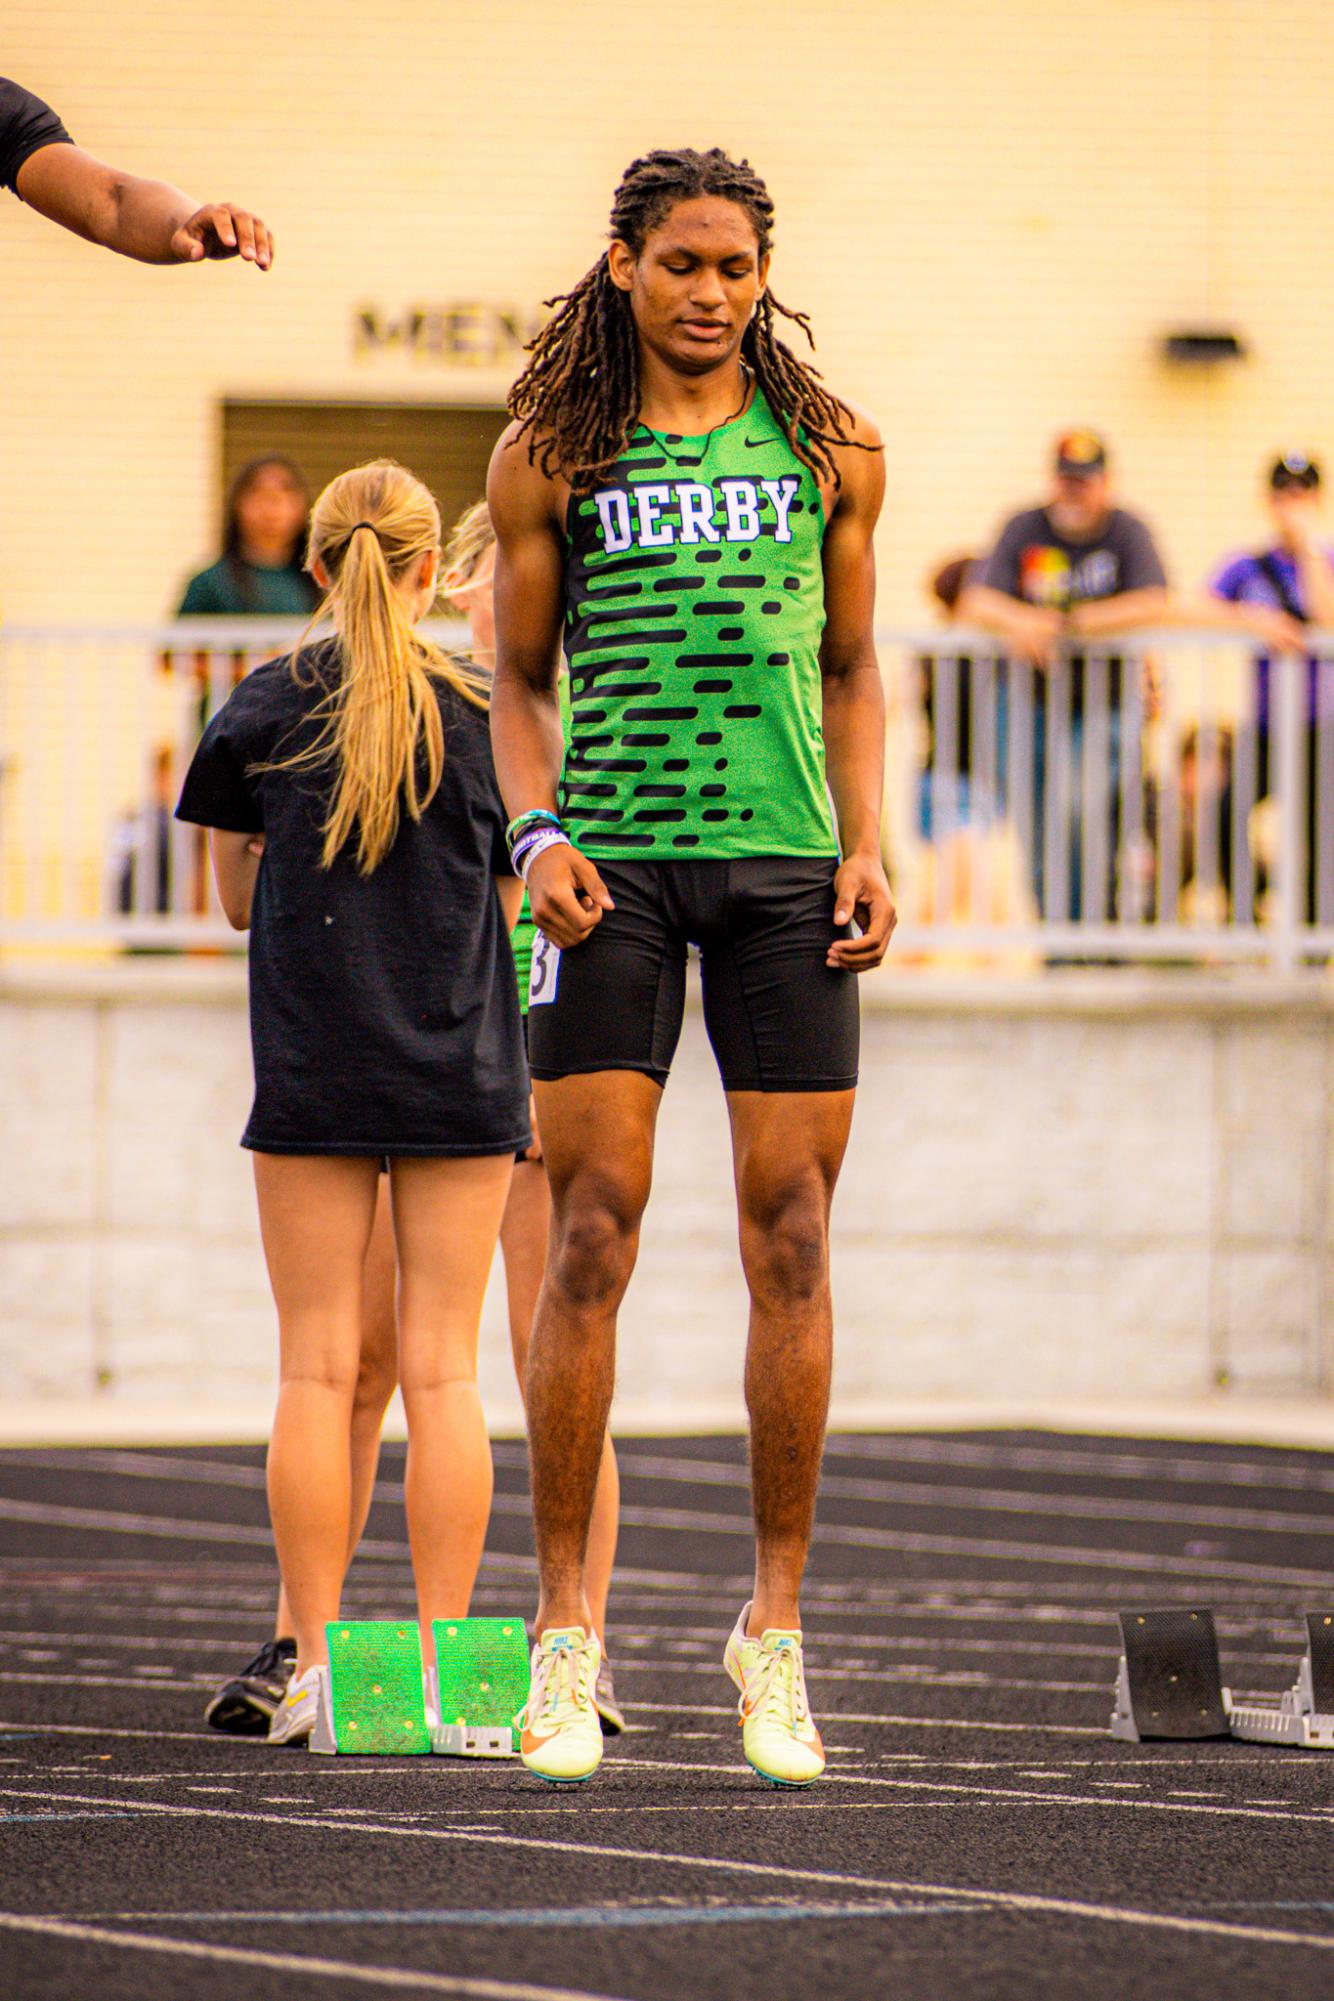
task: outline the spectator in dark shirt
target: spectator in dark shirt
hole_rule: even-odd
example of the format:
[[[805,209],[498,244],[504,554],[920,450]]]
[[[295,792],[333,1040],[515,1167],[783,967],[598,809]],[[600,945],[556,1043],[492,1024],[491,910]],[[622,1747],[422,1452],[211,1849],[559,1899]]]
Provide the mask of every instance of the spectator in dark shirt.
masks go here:
[[[958,605],[961,620],[997,634],[1010,650],[1044,668],[1051,664],[1062,639],[1094,639],[1161,622],[1168,613],[1167,577],[1152,535],[1143,519],[1113,504],[1106,446],[1095,432],[1076,430],[1056,443],[1051,494],[1044,504],[1018,512],[1005,523],[995,547],[964,588]]]
[[[176,615],[308,617],[320,596],[303,563],[309,516],[309,493],[298,467],[280,454],[267,454],[246,464],[234,478],[225,506],[221,559],[190,578]]]
[[[995,634],[1006,651],[1046,672],[1068,648],[1166,622],[1171,613],[1166,573],[1150,529],[1140,517],[1114,504],[1106,444],[1096,432],[1079,429],[1058,439],[1054,454],[1052,486],[1046,503],[1014,514],[1004,525],[994,549],[971,577],[959,598],[959,619]],[[1060,830],[1060,850],[1068,857],[1068,900],[1058,892],[1054,914],[1100,919],[1110,916],[1124,871],[1118,797],[1121,718],[1121,662],[1111,659],[1108,676],[1108,745],[1098,810],[1106,819],[1111,866],[1105,883],[1084,885],[1081,856],[1085,663],[1077,653],[1070,660],[1069,823]],[[1036,823],[1042,827],[1031,854],[1035,887],[1041,899],[1045,886],[1048,745],[1043,704],[1038,702],[1033,720],[1033,792]],[[1007,689],[1002,681],[997,721],[1002,772],[1009,724]]]
[[[141,261],[160,264],[240,257],[266,271],[273,262],[273,237],[259,217],[228,202],[201,205],[177,188],[111,168],[77,146],[50,105],[12,80],[0,77],[0,182],[33,209],[85,239]]]

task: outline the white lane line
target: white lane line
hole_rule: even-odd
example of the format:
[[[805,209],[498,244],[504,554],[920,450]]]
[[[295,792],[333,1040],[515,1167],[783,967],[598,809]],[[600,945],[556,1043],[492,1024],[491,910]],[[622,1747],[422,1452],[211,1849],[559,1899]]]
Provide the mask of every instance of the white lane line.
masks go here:
[[[963,1509],[1177,1525],[1223,1527],[1334,1537],[1334,1521],[1328,1513],[1306,1516],[1270,1509],[1200,1506],[1192,1501],[1129,1500],[1077,1494],[1065,1495],[1011,1488],[998,1489],[851,1476],[826,1472],[819,1483],[822,1497],[869,1501],[881,1506]],[[266,1478],[262,1468],[128,1452],[90,1450],[86,1452],[39,1452],[26,1454],[22,1465],[57,1470],[71,1468],[192,1484],[211,1484],[249,1491],[264,1491]],[[637,1478],[676,1485],[729,1488],[748,1498],[746,1468],[715,1460],[701,1460],[629,1451],[621,1457],[622,1481]],[[497,1513],[522,1514],[529,1510],[528,1495],[499,1492],[492,1503]],[[402,1482],[381,1479],[376,1488],[376,1502],[402,1503],[406,1495]]]
[[[264,1969],[311,1977],[320,1976],[424,1993],[471,1997],[473,2001],[612,2001],[612,1997],[593,1995],[585,1991],[435,1974],[406,1968],[370,1967],[358,1963],[252,1949],[225,1947],[121,1931],[64,1920],[0,1913],[0,1927],[15,1931],[156,1954]]]
[[[1208,1558],[1177,1557],[1147,1552],[1006,1541],[816,1523],[814,1544],[966,1557],[973,1561],[1048,1564],[1070,1567],[1233,1581],[1263,1581],[1266,1585],[1329,1590],[1328,1572]],[[71,1527],[111,1534],[139,1534],[211,1542],[272,1543],[268,1529],[0,1499],[0,1518]],[[624,1506],[619,1516],[622,1527],[669,1528],[752,1540],[753,1530],[749,1518],[718,1516],[689,1510]],[[358,1555],[402,1559],[406,1554],[406,1542],[389,1543],[367,1538],[359,1544]],[[505,1558],[509,1562],[531,1565],[531,1558]]]
[[[821,1654],[836,1647],[871,1653],[913,1651],[980,1653],[1113,1661],[1117,1650],[1113,1614],[1103,1609],[1055,1614],[1046,1607],[981,1606],[948,1610],[916,1607],[868,1608],[866,1617],[909,1619],[919,1623],[1038,1624],[1048,1629],[1041,1639],[1022,1640],[950,1633],[892,1634],[844,1626],[821,1615],[807,1635],[808,1660],[819,1661]],[[144,1651],[160,1649],[195,1651],[238,1647],[236,1619],[175,1608],[145,1607],[144,1626],[135,1634],[76,1629],[0,1628],[0,1643],[56,1643],[57,1652],[68,1646],[95,1644]],[[618,1667],[622,1651],[657,1648],[671,1639],[718,1647],[724,1636],[724,1624],[695,1628],[670,1618],[627,1617],[635,1605],[618,1594],[614,1606],[621,1619],[615,1629]],[[1296,1621],[1285,1644],[1273,1621],[1232,1621],[1225,1616],[1217,1622],[1230,1659],[1261,1665],[1291,1665],[1303,1641]],[[1070,1624],[1094,1625],[1109,1636],[1100,1644],[1057,1637],[1054,1628]],[[144,1630],[153,1620],[210,1627],[216,1630],[160,1633]],[[1277,1642],[1272,1650],[1242,1643],[1255,1625]],[[475,1604],[506,1603],[504,1596],[474,1593]],[[839,1660],[832,1660],[827,1671],[845,1672]],[[376,1594],[369,1609],[383,1603],[383,1594]]]
[[[1308,1516],[1271,1509],[1201,1506],[1187,1497],[1178,1502],[1155,1500],[1117,1500],[1099,1496],[1037,1492],[1016,1488],[1001,1489],[859,1477],[825,1472],[820,1481],[821,1498],[871,1501],[881,1507],[919,1507],[1042,1514],[1105,1520],[1162,1523],[1186,1527],[1199,1525],[1334,1536],[1334,1523],[1329,1512]],[[728,1487],[749,1498],[746,1470],[714,1461],[701,1462],[658,1456],[626,1455],[621,1464],[623,1480],[638,1477],[675,1484]]]
[[[1174,1794],[1163,1800],[1115,1798],[1100,1795],[1060,1794],[930,1779],[919,1775],[892,1776],[854,1773],[841,1769],[827,1774],[821,1786],[863,1786],[902,1791],[914,1791],[988,1798],[1003,1803],[1081,1808],[1136,1810],[1284,1821],[1309,1825],[1330,1825],[1323,1813],[1285,1808],[1281,1811],[1258,1810],[1248,1804],[1197,1804],[1199,1798],[1217,1799],[1217,1795],[1189,1795],[1189,1804]],[[617,1756],[613,1766],[651,1770],[739,1776],[737,1765],[700,1763]]]
[[[1334,1952],[1334,1935],[1320,1936],[1034,1894],[878,1878],[737,1859],[513,1835],[372,1824],[256,1813],[235,1808],[195,1807],[121,1799],[115,1802],[124,1812],[277,1826],[292,1834],[306,1829],[385,1836],[395,1840],[419,1839],[536,1850],[549,1857],[554,1854],[788,1881],[815,1883],[884,1894],[958,1899],[962,1907],[995,1908],[1234,1939],[1244,1943],[1266,1943]],[[20,1797],[45,1799],[47,1803],[105,1806],[106,1800],[70,1795],[24,1793]]]
[[[1067,1445],[984,1444],[901,1435],[833,1434],[826,1440],[826,1456],[880,1460],[907,1460],[1019,1471],[1062,1471],[1093,1478],[1104,1476],[1161,1483],[1168,1481],[1218,1486],[1279,1487],[1292,1491],[1334,1493],[1334,1474],[1323,1467],[1327,1454],[1307,1449],[1304,1464],[1279,1451],[1257,1461],[1183,1455],[1179,1448],[1157,1454],[1072,1449]],[[1180,1441],[1163,1441],[1178,1448]]]
[[[0,1683],[32,1684],[77,1687],[108,1687],[122,1689],[126,1686],[124,1674],[106,1675],[68,1672],[64,1674],[0,1670]],[[196,1694],[202,1689],[213,1687],[217,1677],[213,1674],[203,1674],[188,1681],[155,1677],[151,1681],[135,1685],[144,1689],[181,1691]]]
[[[978,1669],[941,1670],[925,1663],[920,1670],[902,1666],[868,1669],[847,1669],[834,1663],[806,1662],[812,1678],[826,1678],[831,1682],[869,1682],[926,1689],[941,1688],[1001,1689],[1102,1696],[1110,1698],[1114,1681],[1115,1649],[1107,1650],[1108,1673],[1098,1680],[1064,1681],[995,1676]],[[646,1675],[656,1679],[668,1676],[696,1676],[709,1669],[710,1661],[654,1659],[651,1663],[618,1654],[615,1661],[616,1676]],[[60,1676],[16,1678],[63,1680]],[[155,1680],[154,1686],[173,1685]]]

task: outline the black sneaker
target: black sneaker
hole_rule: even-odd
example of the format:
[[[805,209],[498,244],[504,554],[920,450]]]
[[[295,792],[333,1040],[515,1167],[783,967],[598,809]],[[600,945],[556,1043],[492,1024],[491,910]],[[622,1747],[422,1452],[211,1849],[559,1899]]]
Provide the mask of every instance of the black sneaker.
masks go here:
[[[283,1698],[296,1660],[295,1639],[285,1637],[267,1642],[240,1673],[220,1686],[205,1710],[205,1721],[212,1728],[233,1735],[267,1737],[270,1721]]]

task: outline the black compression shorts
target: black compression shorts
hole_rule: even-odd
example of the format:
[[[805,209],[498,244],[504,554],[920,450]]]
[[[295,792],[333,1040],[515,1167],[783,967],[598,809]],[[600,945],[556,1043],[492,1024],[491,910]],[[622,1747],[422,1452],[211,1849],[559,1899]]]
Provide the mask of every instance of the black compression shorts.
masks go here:
[[[826,954],[837,933],[833,921],[834,859],[760,858],[733,860],[597,860],[597,867],[615,904],[580,945],[560,952],[539,933],[534,947],[528,1019],[532,1076],[543,1081],[604,1070],[635,1070],[666,1083],[684,1012],[688,944],[700,946],[706,1027],[726,1090],[774,1092],[836,1091],[856,1086],[859,1048],[859,1007],[855,974],[826,967]]]

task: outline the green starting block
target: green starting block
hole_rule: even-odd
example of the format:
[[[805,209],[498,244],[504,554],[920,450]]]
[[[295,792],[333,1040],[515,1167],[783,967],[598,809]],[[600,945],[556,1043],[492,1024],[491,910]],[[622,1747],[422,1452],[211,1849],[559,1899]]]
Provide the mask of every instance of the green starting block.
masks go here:
[[[430,1754],[432,1743],[425,1712],[420,1634],[416,1621],[346,1621],[326,1626],[330,1665],[327,1701],[322,1701],[309,1749],[317,1753]]]
[[[516,1617],[434,1621],[433,1630],[438,1664],[429,1681],[435,1717],[428,1717],[419,1626],[416,1621],[340,1621],[326,1626],[331,1671],[308,1748],[318,1754],[511,1756],[516,1748],[512,1720],[528,1696],[529,1662],[524,1621]]]
[[[472,1618],[432,1623],[437,1661],[435,1687],[438,1727],[432,1731],[433,1748],[441,1755],[508,1756],[515,1750],[514,1716],[527,1699],[530,1667],[525,1627],[521,1618]]]

